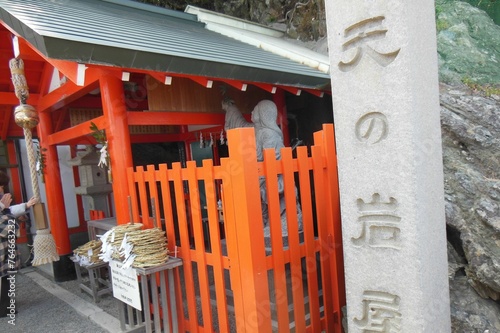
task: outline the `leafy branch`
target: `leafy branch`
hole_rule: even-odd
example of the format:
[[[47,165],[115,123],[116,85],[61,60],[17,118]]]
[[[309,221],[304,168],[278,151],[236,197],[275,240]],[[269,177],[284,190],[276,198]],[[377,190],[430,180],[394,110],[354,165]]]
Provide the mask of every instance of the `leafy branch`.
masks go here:
[[[90,128],[93,132],[91,134],[102,147],[101,146],[100,152],[101,156],[99,161],[98,166],[102,168],[111,166],[110,165],[110,159],[108,151],[108,145],[107,138],[105,132],[105,130],[99,129],[95,123],[91,122]]]
[[[95,123],[91,122],[90,128],[93,132],[91,134],[96,140],[98,143],[102,145],[107,144],[107,140],[106,135],[104,130],[100,130]]]

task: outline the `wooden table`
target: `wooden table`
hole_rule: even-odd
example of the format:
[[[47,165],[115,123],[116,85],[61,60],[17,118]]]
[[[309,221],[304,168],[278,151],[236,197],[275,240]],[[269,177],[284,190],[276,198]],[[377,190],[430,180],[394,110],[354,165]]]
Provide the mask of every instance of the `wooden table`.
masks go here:
[[[79,286],[81,290],[86,292],[93,297],[94,302],[99,302],[99,296],[112,292],[112,288],[111,284],[109,280],[104,278],[101,273],[102,269],[109,269],[108,263],[102,262],[86,266],[82,266],[77,262],[75,262],[75,269]],[[89,280],[88,284],[83,281],[81,273],[82,268],[88,271]]]

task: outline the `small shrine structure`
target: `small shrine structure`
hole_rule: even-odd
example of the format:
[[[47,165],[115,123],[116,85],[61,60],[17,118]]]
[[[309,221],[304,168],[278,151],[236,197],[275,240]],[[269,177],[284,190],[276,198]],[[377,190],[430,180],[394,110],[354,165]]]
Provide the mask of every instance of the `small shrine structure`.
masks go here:
[[[96,129],[105,133],[112,181],[108,184],[89,184],[112,189],[107,202],[111,208],[106,212],[120,224],[141,220],[147,227],[152,227],[151,218],[161,220],[169,238],[169,250],[183,259],[185,285],[180,286],[181,275],[176,274],[176,290],[178,303],[185,294],[189,315],[180,310],[177,318],[183,331],[214,331],[210,301],[215,282],[220,332],[231,328],[229,312],[234,311],[239,332],[267,332],[278,325],[281,332],[292,330],[299,332],[341,332],[341,308],[345,303],[338,192],[333,127],[322,124],[334,122],[330,94],[329,58],[286,41],[281,31],[190,6],[183,13],[127,0],[0,0],[0,137],[6,161],[1,167],[8,169],[13,182],[13,191],[17,198],[23,198],[22,129],[14,123],[13,110],[18,104],[9,69],[9,60],[15,57],[22,59],[30,95],[27,103],[35,107],[41,121],[33,132],[43,156],[44,199],[51,230],[61,259],[51,264],[54,278],[58,282],[74,278],[73,262],[69,259],[75,246],[72,241],[76,233],[86,233],[86,208],[79,194],[90,195],[88,175],[96,172],[95,166],[82,163],[81,149],[88,146],[100,147],[94,136]],[[264,250],[264,239],[255,242],[251,239],[263,231],[250,223],[253,217],[258,217],[258,188],[253,183],[264,171],[266,175],[286,174],[285,182],[293,183],[294,174],[301,179],[299,187],[304,217],[304,236],[291,239],[288,249],[276,251],[281,235],[272,239],[272,255]],[[230,98],[247,118],[257,103],[264,99],[272,100],[278,107],[278,121],[286,146],[307,145],[284,154],[288,162],[247,163],[243,153],[240,146],[254,147],[252,129],[225,131],[222,102]],[[202,310],[196,308],[197,290],[189,280],[194,264],[200,272],[196,278],[201,288]],[[231,154],[243,167],[243,174],[233,173],[225,158]],[[208,177],[209,163],[222,173]],[[237,224],[235,213],[239,211],[248,213]],[[224,301],[228,292],[232,294],[233,306]],[[77,226],[69,226],[69,219],[77,215]],[[204,324],[197,321],[197,311],[202,311]],[[277,275],[267,280],[268,274],[283,274],[284,281]],[[67,183],[77,190],[65,191]],[[223,224],[219,220],[222,208],[224,212]],[[166,199],[171,191],[174,196],[170,202]],[[224,283],[229,273],[230,286]],[[229,136],[234,145],[226,145]],[[211,181],[217,190],[208,187]]]

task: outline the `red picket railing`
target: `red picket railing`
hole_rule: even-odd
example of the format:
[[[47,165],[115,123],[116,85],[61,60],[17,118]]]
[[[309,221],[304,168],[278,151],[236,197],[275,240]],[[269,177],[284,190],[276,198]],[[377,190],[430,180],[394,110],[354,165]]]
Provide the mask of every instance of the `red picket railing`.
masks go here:
[[[312,147],[298,147],[295,159],[290,148],[281,149],[281,160],[276,160],[274,150],[265,151],[264,162],[257,162],[256,156],[254,130],[250,128],[228,130],[229,157],[221,160],[221,166],[214,166],[211,160],[205,160],[198,168],[193,160],[184,168],[177,162],[169,169],[166,164],[128,169],[133,219],[149,228],[155,225],[166,230],[170,254],[182,258],[184,264],[176,270],[175,285],[180,332],[341,332],[341,308],[345,303],[339,200],[333,126],[329,124],[314,135],[315,143]],[[269,210],[270,237],[264,238],[260,194],[259,179],[262,175],[266,180]],[[286,202],[288,237],[282,237],[278,190],[278,174],[283,176]],[[303,230],[299,233],[295,193],[299,193],[303,219]],[[206,194],[203,202],[199,193]]]

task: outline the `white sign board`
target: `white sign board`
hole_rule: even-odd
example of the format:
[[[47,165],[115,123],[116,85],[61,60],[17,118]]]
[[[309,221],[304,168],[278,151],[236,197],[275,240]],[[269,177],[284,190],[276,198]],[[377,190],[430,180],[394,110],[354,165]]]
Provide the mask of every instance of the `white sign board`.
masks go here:
[[[113,296],[123,302],[135,308],[140,311],[142,311],[141,302],[138,279],[135,269],[131,268],[122,268],[123,264],[117,261],[113,261],[108,262],[111,269],[111,273],[113,290]]]

